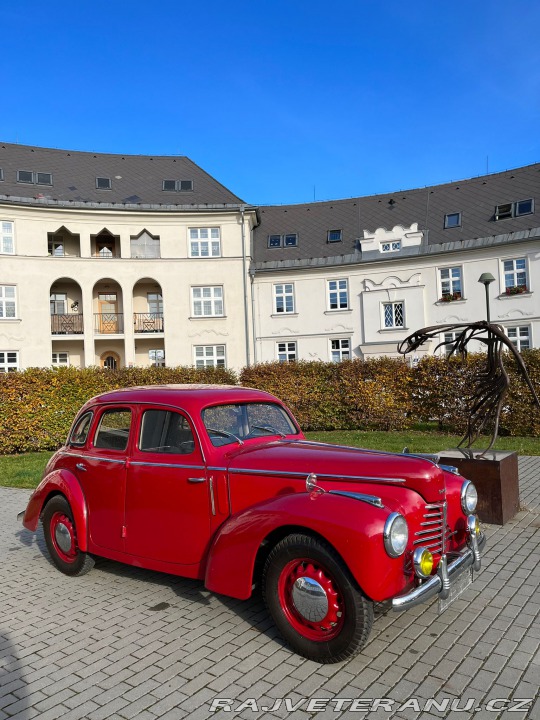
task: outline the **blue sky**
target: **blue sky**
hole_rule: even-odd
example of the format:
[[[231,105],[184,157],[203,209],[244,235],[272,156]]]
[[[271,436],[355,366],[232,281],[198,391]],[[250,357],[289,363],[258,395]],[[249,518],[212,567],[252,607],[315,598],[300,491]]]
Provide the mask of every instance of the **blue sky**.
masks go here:
[[[465,178],[540,161],[540,4],[534,0],[455,0],[446,3],[423,0],[344,0],[334,3],[311,0],[258,0],[247,2],[160,0],[154,3],[122,0],[5,0],[0,5],[0,26],[2,30],[0,140],[67,149],[136,154],[185,154],[245,200],[257,204],[304,202],[387,192]]]

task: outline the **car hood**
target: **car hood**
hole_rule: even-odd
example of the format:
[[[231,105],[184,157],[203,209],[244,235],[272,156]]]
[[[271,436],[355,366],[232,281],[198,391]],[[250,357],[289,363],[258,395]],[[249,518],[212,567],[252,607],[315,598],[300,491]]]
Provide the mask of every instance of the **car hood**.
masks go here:
[[[444,498],[445,489],[444,476],[442,469],[429,460],[411,455],[393,454],[306,441],[281,440],[255,445],[245,445],[233,451],[229,456],[229,472],[233,474],[263,474],[297,478],[306,477],[312,473],[316,474],[318,484],[324,487],[336,481],[359,485],[358,491],[366,492],[366,485],[370,485],[369,491],[376,494],[376,487],[382,484],[409,488],[416,491],[428,502],[441,502]],[[351,492],[357,488],[351,487]]]

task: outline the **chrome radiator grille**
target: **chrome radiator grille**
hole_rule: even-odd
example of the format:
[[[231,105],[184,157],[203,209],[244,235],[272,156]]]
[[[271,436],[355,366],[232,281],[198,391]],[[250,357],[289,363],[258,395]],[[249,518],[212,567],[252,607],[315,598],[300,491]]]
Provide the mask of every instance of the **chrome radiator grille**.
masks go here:
[[[413,543],[414,547],[422,546],[427,548],[434,555],[443,553],[446,545],[445,539],[446,519],[446,503],[429,504],[425,506],[423,517],[421,524],[421,529],[415,533]]]

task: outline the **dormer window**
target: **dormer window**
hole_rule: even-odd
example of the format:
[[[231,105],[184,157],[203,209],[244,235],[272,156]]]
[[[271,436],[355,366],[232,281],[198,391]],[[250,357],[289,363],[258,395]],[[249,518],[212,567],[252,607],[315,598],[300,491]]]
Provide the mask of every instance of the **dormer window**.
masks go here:
[[[341,228],[336,230],[329,230],[327,234],[327,242],[329,243],[338,242],[342,241],[342,232]]]
[[[293,247],[298,247],[298,237],[297,233],[288,233],[283,235],[274,234],[268,236],[268,248]]]
[[[43,172],[23,171],[19,170],[17,173],[17,182],[27,184],[52,185],[52,173]]]
[[[532,199],[523,200],[511,203],[507,203],[496,206],[494,215],[494,219],[497,221],[514,217],[531,214],[534,212],[534,204]]]
[[[50,173],[38,172],[36,174],[36,184],[43,185],[52,185],[52,174]]]
[[[4,179],[3,170],[4,169],[0,168],[0,181],[3,181]]]
[[[193,180],[174,180],[170,179],[168,180],[163,180],[162,187],[163,191],[174,192],[189,192],[193,191]]]
[[[445,215],[444,226],[445,229],[453,228],[461,226],[461,215],[460,211],[455,213],[450,213]]]
[[[32,184],[34,183],[33,172],[29,171],[19,171],[21,170],[17,171],[17,182],[22,183],[28,184]]]
[[[110,190],[111,188],[111,182],[110,178],[100,177],[96,177],[96,187],[97,189],[106,190]]]
[[[398,252],[401,248],[401,241],[392,241],[390,242],[381,243],[380,250],[381,253]]]

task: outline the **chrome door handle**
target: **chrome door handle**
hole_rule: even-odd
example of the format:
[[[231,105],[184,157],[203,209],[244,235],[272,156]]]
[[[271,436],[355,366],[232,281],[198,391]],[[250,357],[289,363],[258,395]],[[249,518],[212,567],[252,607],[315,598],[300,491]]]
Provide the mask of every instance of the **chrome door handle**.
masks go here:
[[[206,478],[204,477],[190,477],[189,479],[188,477],[188,482],[192,484],[204,483],[206,480]]]
[[[81,463],[77,463],[76,466],[77,469],[86,472],[87,470],[87,469],[85,465]]]

